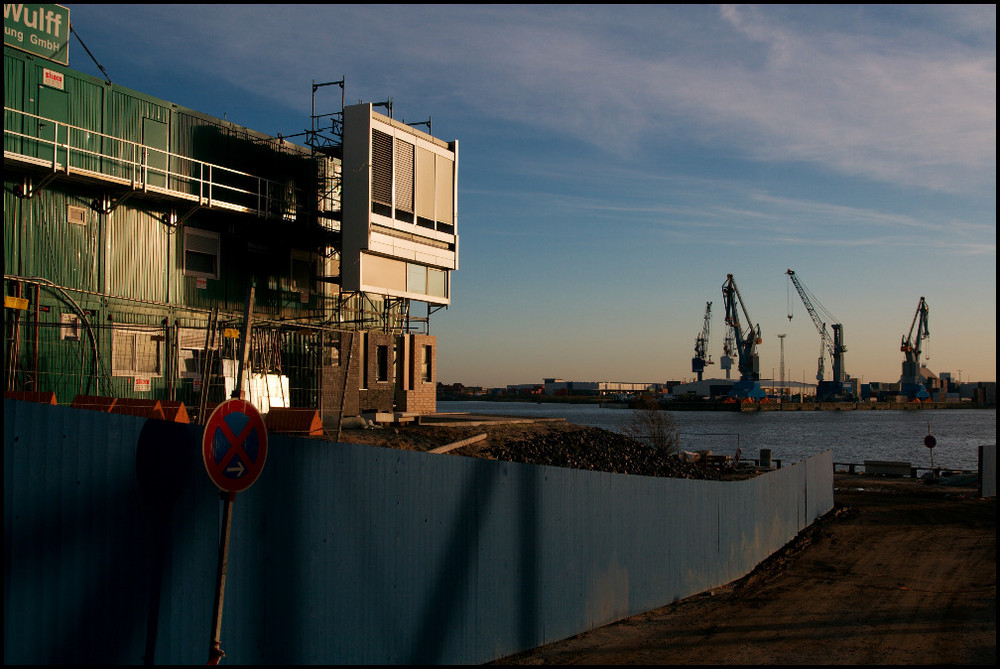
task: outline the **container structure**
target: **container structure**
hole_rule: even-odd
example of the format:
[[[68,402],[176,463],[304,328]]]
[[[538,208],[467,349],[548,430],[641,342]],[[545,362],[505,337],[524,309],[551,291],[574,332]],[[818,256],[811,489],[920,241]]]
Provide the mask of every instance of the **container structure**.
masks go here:
[[[342,184],[343,146],[322,150],[289,142],[81,73],[55,61],[4,46],[4,184],[5,392],[53,392],[59,404],[71,404],[77,395],[180,401],[196,421],[205,407],[239,393],[235,383],[245,313],[252,314],[244,392],[263,413],[272,407],[316,409],[328,429],[365,411],[434,412],[436,339],[428,334],[431,309],[447,304],[452,270],[457,269],[457,141],[444,142],[366,109],[364,116],[342,112],[343,142],[371,155],[373,134],[387,127],[416,147],[432,147],[441,174],[434,227],[375,214],[344,223],[340,202],[346,197],[363,209],[380,197],[370,179]],[[422,184],[432,170],[408,174],[397,164],[399,182]],[[378,275],[378,267],[404,268],[404,278]],[[344,246],[343,238],[373,240]],[[411,308],[425,302],[426,318]],[[414,206],[400,195],[399,210]],[[368,273],[357,273],[362,254]],[[371,218],[382,224],[372,237]],[[345,283],[341,267],[353,268]]]

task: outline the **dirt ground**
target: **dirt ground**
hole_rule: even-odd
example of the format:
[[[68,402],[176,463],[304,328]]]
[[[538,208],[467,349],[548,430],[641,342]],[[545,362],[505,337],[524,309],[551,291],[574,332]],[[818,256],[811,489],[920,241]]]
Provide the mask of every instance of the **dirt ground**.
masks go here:
[[[744,579],[701,595],[494,663],[512,664],[996,664],[996,499],[976,499],[976,489],[924,484],[920,481],[879,479],[845,475],[835,477],[835,509]]]

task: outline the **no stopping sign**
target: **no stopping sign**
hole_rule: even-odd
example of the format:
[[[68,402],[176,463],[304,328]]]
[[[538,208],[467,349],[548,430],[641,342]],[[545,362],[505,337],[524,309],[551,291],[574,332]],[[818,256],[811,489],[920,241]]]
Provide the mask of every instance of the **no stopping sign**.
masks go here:
[[[251,403],[240,399],[230,399],[217,407],[208,419],[203,438],[203,459],[207,473],[215,485],[225,492],[241,492],[250,487],[257,479],[262,471],[267,455],[267,432],[261,415]]]

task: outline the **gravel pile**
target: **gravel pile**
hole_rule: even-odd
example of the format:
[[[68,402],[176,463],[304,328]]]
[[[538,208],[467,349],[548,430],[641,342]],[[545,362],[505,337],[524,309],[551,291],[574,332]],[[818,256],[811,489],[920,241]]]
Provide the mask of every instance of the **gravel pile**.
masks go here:
[[[647,476],[721,480],[733,477],[718,470],[683,462],[675,457],[663,454],[618,433],[598,428],[570,425],[560,428],[540,428],[529,433],[506,436],[491,434],[488,441],[454,450],[452,454],[542,465]]]
[[[344,441],[408,450],[428,451],[472,438],[481,439],[474,443],[449,449],[443,457],[464,456],[578,469],[658,477],[719,480],[740,480],[756,475],[755,471],[726,471],[684,462],[631,439],[619,433],[594,427],[581,426],[559,420],[526,423],[498,423],[490,425],[446,426],[427,425],[391,427],[363,430],[353,430],[344,434]]]

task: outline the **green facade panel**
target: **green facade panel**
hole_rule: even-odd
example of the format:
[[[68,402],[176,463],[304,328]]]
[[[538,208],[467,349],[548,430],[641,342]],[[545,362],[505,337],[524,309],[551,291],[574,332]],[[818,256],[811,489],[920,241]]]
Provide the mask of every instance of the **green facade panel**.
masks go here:
[[[325,299],[314,281],[319,251],[333,243],[317,234],[319,163],[307,149],[7,48],[4,65],[5,150],[18,155],[4,161],[4,253],[6,294],[28,300],[25,310],[5,310],[5,364],[15,373],[7,378],[7,390],[54,390],[60,404],[69,404],[77,394],[172,398],[196,405],[202,393],[193,379],[180,373],[185,359],[179,345],[180,333],[204,332],[213,308],[220,311],[220,328],[239,328],[249,287],[255,285],[254,318],[281,335],[271,348],[282,356],[259,365],[296,376],[291,393],[297,406],[317,406],[319,385],[317,331],[341,327],[334,287]],[[355,296],[346,302],[355,327],[381,327],[383,302]],[[215,255],[186,245],[185,234],[192,231],[217,240]],[[44,70],[62,74],[62,86],[45,86]],[[226,339],[227,357],[236,358],[234,339]],[[212,271],[199,271],[198,262],[207,254]],[[213,402],[222,399],[222,388],[213,388]],[[125,353],[131,335],[132,353]]]

